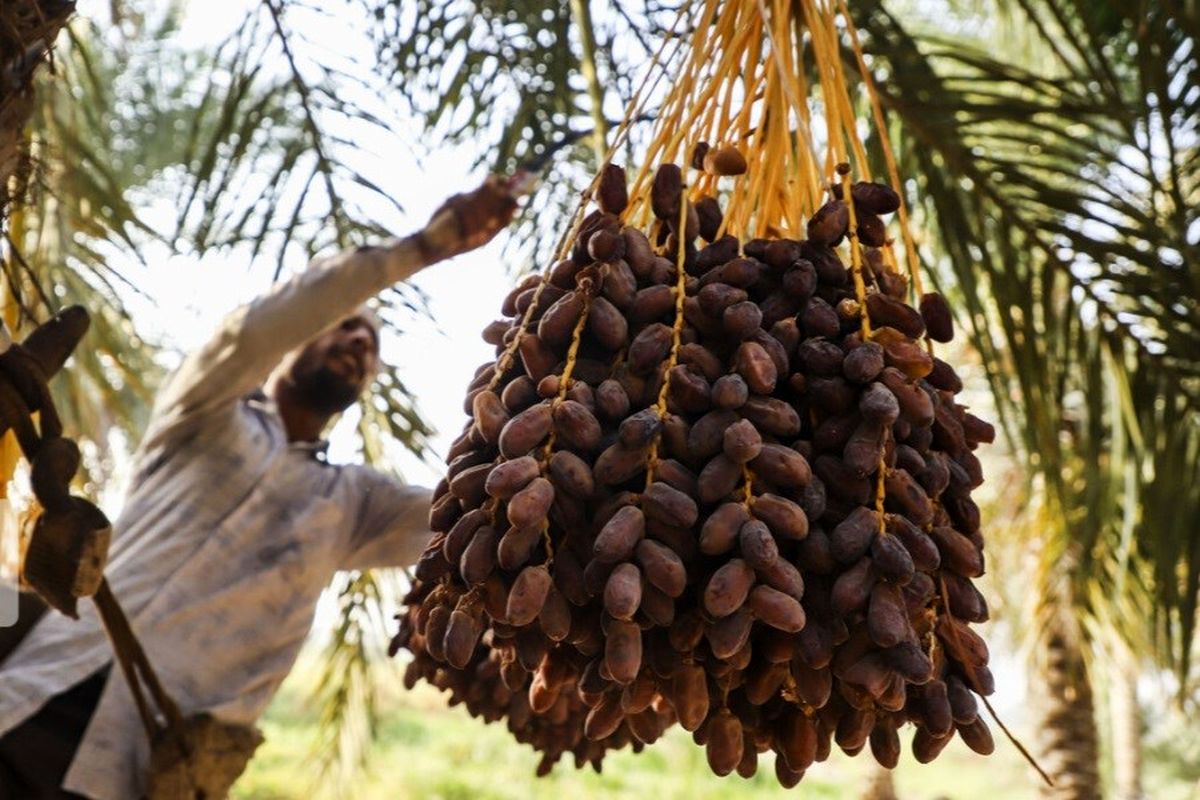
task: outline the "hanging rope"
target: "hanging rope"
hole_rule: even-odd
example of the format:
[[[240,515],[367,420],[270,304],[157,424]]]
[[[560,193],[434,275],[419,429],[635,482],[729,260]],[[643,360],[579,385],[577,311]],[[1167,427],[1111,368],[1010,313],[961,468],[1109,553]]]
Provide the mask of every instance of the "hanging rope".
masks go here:
[[[151,699],[165,717],[169,731],[175,735],[178,744],[186,755],[190,755],[182,716],[177,705],[164,689],[107,581],[103,580],[94,600],[108,634],[118,661],[129,684],[149,740],[153,745],[161,729],[150,707]],[[142,689],[142,681],[147,688]]]

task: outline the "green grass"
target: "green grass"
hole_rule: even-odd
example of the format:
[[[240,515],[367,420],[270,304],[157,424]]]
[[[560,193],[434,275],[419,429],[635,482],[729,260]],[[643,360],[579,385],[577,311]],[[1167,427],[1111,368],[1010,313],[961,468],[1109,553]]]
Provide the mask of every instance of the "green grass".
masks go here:
[[[719,778],[709,772],[702,749],[693,744],[688,734],[677,729],[644,753],[620,752],[606,758],[602,774],[575,770],[570,763],[561,762],[548,778],[537,779],[534,774],[538,758],[529,747],[517,744],[502,726],[475,721],[461,708],[447,708],[441,696],[424,685],[409,693],[400,689],[385,695],[379,739],[365,772],[354,784],[354,800],[568,800],[611,798],[618,800],[724,800],[790,798],[825,800],[857,797],[866,780],[868,753],[852,759],[838,753],[825,763],[815,766],[795,790],[783,790],[775,781],[769,755],[760,759],[759,773],[750,781],[734,776]],[[232,794],[235,800],[315,800],[331,793],[319,790],[312,752],[317,721],[316,712],[306,707],[307,682],[301,669],[285,685],[261,724],[267,740]],[[1036,789],[1032,775],[1013,748],[1001,740],[993,757],[980,758],[955,741],[933,765],[918,765],[907,753],[895,773],[898,791],[903,800],[974,800],[986,792],[987,800],[1015,800],[1034,796]]]

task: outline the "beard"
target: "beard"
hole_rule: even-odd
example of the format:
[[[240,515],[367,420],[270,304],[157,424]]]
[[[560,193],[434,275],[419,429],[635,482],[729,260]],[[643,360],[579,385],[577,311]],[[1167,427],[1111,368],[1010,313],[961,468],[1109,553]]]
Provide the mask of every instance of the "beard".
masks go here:
[[[337,373],[323,365],[312,370],[293,376],[293,387],[298,399],[306,406],[319,413],[326,415],[331,415],[342,412],[356,401],[359,395],[359,387],[347,381]]]

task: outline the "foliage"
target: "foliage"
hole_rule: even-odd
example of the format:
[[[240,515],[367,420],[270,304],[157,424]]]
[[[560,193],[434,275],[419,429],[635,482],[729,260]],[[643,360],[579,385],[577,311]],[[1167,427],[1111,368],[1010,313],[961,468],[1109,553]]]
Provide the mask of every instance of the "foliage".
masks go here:
[[[68,46],[57,50],[56,74],[41,76],[29,137],[33,168],[4,229],[5,292],[19,310],[19,326],[43,320],[66,303],[83,303],[93,315],[87,347],[81,347],[54,386],[67,426],[106,451],[109,431],[120,431],[129,440],[136,440],[148,412],[152,389],[160,372],[152,356],[152,348],[137,335],[121,295],[135,288],[130,278],[109,262],[138,253],[140,245],[158,238],[126,196],[145,182],[144,164],[156,158],[156,147],[151,137],[139,155],[131,153],[130,116],[113,91],[122,65],[120,53],[88,47],[84,25],[68,32]]]
[[[569,141],[573,143],[549,163],[546,174],[509,239],[515,263],[535,269],[546,267],[563,222],[578,202],[578,192],[592,176],[599,156],[575,135],[592,129],[592,109],[581,70],[579,20],[573,18],[571,0],[521,0],[501,3],[490,0],[438,1],[360,0],[378,22],[372,30],[379,68],[425,128],[424,146],[468,145],[478,164],[508,174],[520,165],[548,157]],[[589,11],[598,50],[597,61],[604,116],[615,125],[633,95],[644,68],[658,48],[660,38],[674,22],[681,2],[645,0],[635,3],[601,1],[579,4]]]
[[[853,4],[893,119],[905,142],[902,172],[915,178],[927,229],[936,233],[936,270],[959,288],[973,344],[981,351],[1006,426],[1052,510],[1051,524],[1038,536],[1046,574],[1068,575],[1067,597],[1097,624],[1115,624],[1134,643],[1146,637],[1144,619],[1152,616],[1155,652],[1184,675],[1188,668],[1200,575],[1200,541],[1189,522],[1200,514],[1200,349],[1200,281],[1196,202],[1200,197],[1199,131],[1200,57],[1194,46],[1195,18],[1157,2],[1135,7],[1071,0],[1026,0],[1005,4],[1038,59],[1021,63],[989,54],[993,31],[984,25],[977,38],[915,33],[879,1]]]
[[[136,290],[136,276],[111,265],[142,262],[174,249],[199,257],[212,250],[235,252],[249,261],[263,254],[276,259],[278,276],[286,262],[299,263],[318,252],[386,236],[393,220],[370,217],[362,208],[365,196],[384,194],[352,164],[345,131],[368,126],[388,130],[389,122],[353,102],[347,81],[365,93],[366,83],[351,76],[369,71],[325,65],[317,82],[300,78],[301,57],[281,58],[288,33],[284,18],[253,4],[243,24],[211,52],[184,49],[177,43],[182,10],[176,5],[150,20],[125,7],[122,25],[77,18],[56,52],[57,73],[40,79],[31,136],[34,170],[9,228],[6,285],[26,318],[43,319],[62,303],[83,302],[94,313],[93,348],[80,351],[63,392],[70,426],[103,445],[113,424],[132,442],[138,439],[159,374],[151,344],[141,341],[121,299]],[[428,430],[403,385],[392,372],[379,376],[383,408],[371,406],[366,433],[378,436],[375,424],[385,422],[384,432],[422,454]],[[418,293],[400,287],[383,298],[393,320],[424,306]]]
[[[389,621],[381,611],[397,593],[387,572],[378,574],[353,572],[337,576],[333,593],[337,604],[337,625],[322,648],[319,658],[322,668],[310,691],[320,712],[316,730],[318,774],[339,795],[359,775],[378,733],[380,722],[380,682],[375,672],[393,666],[382,651],[381,644],[389,639]]]

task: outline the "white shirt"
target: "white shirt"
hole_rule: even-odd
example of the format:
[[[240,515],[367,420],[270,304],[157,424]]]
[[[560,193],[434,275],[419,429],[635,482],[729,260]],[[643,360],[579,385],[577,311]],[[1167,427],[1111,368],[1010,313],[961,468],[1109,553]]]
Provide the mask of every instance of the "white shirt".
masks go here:
[[[185,715],[203,710],[234,723],[253,724],[293,665],[309,628],[317,599],[336,570],[414,563],[428,540],[429,490],[407,486],[366,466],[327,464],[321,443],[290,444],[273,402],[248,397],[287,353],[351,313],[368,298],[412,273],[422,262],[416,247],[405,239],[389,249],[368,249],[329,258],[228,317],[212,341],[187,359],[162,390],[135,458],[132,487],[115,528],[106,575],[160,679]],[[99,670],[114,657],[92,602],[84,601],[77,622],[51,610],[0,668],[0,734],[20,724],[51,698]],[[99,800],[129,800],[143,795],[150,748],[123,673],[115,665],[63,785],[65,789]]]

